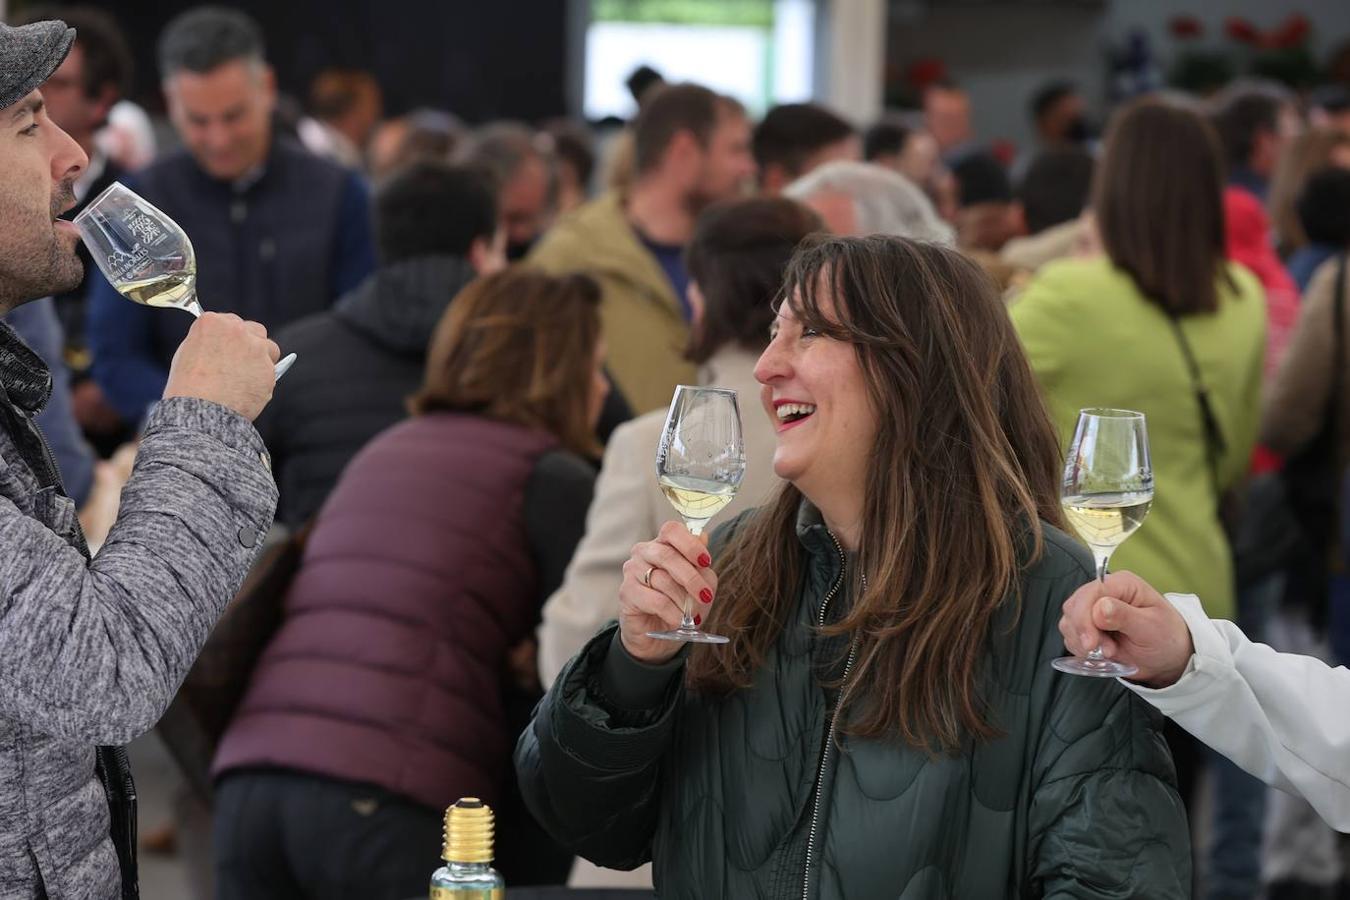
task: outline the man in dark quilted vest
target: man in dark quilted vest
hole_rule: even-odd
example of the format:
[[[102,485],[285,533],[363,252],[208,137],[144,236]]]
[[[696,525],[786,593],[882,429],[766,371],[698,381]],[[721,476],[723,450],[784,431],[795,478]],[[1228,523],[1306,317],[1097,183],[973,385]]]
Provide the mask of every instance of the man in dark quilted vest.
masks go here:
[[[241,11],[202,6],[182,14],[167,24],[159,40],[159,66],[169,114],[184,146],[123,181],[172,218],[192,237],[198,268],[196,288],[202,307],[257,321],[273,331],[294,320],[329,308],[336,298],[357,286],[376,266],[367,191],[359,175],[309,153],[275,128],[276,87],[257,24]],[[114,408],[134,428],[162,392],[172,354],[188,329],[189,316],[129,305],[94,271],[88,325],[93,374]]]
[[[134,788],[121,744],[153,727],[175,692],[214,623],[246,574],[275,511],[276,490],[263,444],[250,423],[271,397],[277,348],[260,324],[213,313],[196,322],[173,358],[160,403],[149,413],[134,473],[124,489],[119,517],[96,559],[92,559],[46,442],[32,421],[51,393],[51,376],[41,359],[0,323],[0,897],[22,900],[111,900],[136,897]],[[61,22],[48,21],[15,28],[0,24],[0,315],[28,301],[74,288],[82,278],[75,227],[57,218],[74,204],[73,184],[89,161],[79,145],[50,121],[39,87],[67,56],[76,33]]]

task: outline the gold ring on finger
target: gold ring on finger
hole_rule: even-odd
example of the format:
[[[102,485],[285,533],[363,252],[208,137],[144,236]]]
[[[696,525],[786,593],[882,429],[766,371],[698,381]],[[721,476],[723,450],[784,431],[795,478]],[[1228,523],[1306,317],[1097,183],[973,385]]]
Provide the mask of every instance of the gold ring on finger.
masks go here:
[[[642,584],[647,588],[651,588],[651,577],[657,567],[655,566],[650,566],[640,579]]]

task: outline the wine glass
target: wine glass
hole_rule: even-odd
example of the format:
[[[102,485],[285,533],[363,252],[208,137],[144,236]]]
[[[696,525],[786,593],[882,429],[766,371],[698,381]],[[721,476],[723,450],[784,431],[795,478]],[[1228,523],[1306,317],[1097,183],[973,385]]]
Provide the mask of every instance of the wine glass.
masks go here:
[[[1099,579],[1104,581],[1110,556],[1143,522],[1153,502],[1154,486],[1145,418],[1141,412],[1112,409],[1083,409],[1080,413],[1068,452],[1062,489],[1062,502],[1068,520],[1092,550]],[[1100,677],[1127,677],[1138,672],[1137,667],[1105,658],[1098,646],[1084,658],[1064,657],[1052,661],[1054,668],[1064,673]]]
[[[123,184],[114,182],[73,220],[94,261],[112,286],[129,300],[145,306],[181,309],[199,318],[203,311],[197,299],[195,287],[197,269],[192,242],[175,221]],[[292,352],[274,366],[275,378],[280,379],[296,360]]]
[[[742,480],[746,465],[741,423],[736,392],[731,390],[680,385],[676,388],[657,451],[656,465],[659,486],[692,534],[700,536],[708,521],[732,501]],[[666,640],[702,643],[727,643],[728,638],[699,630],[693,616],[693,598],[685,596],[682,621],[679,629],[663,632],[649,632],[647,636]]]

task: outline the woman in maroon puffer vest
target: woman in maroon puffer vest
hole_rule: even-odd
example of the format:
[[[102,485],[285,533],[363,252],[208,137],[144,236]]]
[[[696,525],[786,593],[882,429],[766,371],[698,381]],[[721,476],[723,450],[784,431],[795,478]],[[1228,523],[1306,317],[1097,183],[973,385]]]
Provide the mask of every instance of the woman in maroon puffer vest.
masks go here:
[[[558,585],[582,531],[594,481],[595,427],[605,395],[597,285],[585,275],[556,277],[514,268],[471,284],[451,303],[432,340],[423,386],[409,403],[415,416],[381,434],[354,458],[318,516],[284,606],[284,620],[262,656],[216,757],[215,845],[218,898],[404,898],[422,893],[438,856],[443,809],[461,796],[478,796],[501,809],[497,856],[527,855],[536,878],[544,851],[528,839],[533,823],[510,824],[512,731],[507,708],[514,690],[510,652],[532,636],[542,603]],[[566,877],[565,855],[552,876]]]

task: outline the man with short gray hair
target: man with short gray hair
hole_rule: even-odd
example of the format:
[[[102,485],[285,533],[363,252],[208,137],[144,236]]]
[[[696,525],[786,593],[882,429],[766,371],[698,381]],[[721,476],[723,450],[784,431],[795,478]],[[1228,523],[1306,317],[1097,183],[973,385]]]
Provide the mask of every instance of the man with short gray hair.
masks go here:
[[[91,559],[76,513],[34,419],[53,389],[49,369],[5,324],[0,324],[0,648],[0,897],[96,900],[137,898],[134,788],[121,744],[149,730],[163,713],[226,604],[242,582],[273,519],[277,494],[264,445],[251,423],[271,397],[278,350],[261,325],[210,312],[197,321],[175,353],[159,403],[148,416],[134,472],[122,493],[119,515],[96,559]],[[74,184],[88,165],[86,153],[48,117],[40,87],[69,54],[76,32],[57,20],[14,28],[0,23],[0,315],[38,297],[73,289],[83,277],[76,228],[58,217],[74,204]]]
[[[897,172],[876,164],[848,161],[836,161],[822,165],[787,186],[783,194],[806,205],[820,214],[829,230],[842,236],[857,236],[883,234],[953,245],[954,232],[940,217],[923,191]]]
[[[272,120],[276,102],[275,75],[265,59],[262,35],[256,23],[241,11],[201,6],[178,16],[166,26],[159,43],[161,75],[170,117],[185,146],[127,181],[137,192],[178,222],[192,239],[198,264],[197,293],[204,309],[233,312],[273,329],[329,307],[337,296],[357,286],[375,267],[367,188],[357,174],[308,153],[295,142],[275,133]],[[162,391],[172,355],[190,323],[187,317],[127,304],[98,273],[90,273],[97,283],[91,293],[89,326],[94,376],[118,412],[134,426]]]

